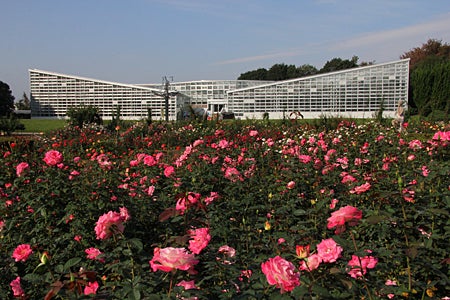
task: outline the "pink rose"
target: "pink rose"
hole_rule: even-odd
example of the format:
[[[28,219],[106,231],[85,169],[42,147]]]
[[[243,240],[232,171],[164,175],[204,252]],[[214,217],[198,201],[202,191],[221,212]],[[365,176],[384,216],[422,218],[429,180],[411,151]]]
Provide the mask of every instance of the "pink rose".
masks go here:
[[[229,142],[224,139],[223,138],[220,142],[219,140],[219,144],[218,146],[223,149],[227,148],[230,144],[229,143]]]
[[[397,286],[397,282],[394,280],[392,280],[388,279],[387,281],[386,279],[385,285],[390,286]]]
[[[362,211],[352,206],[347,206],[343,207],[336,211],[331,213],[331,217],[328,218],[328,222],[327,227],[329,229],[336,227],[335,234],[339,234],[345,231],[345,226],[346,222],[349,226],[355,226],[362,217]]]
[[[16,262],[23,261],[21,262],[25,262],[32,253],[33,252],[30,245],[28,244],[22,244],[18,246],[17,246],[13,252],[12,257],[13,258],[14,258]]]
[[[84,289],[84,295],[96,294],[97,288],[98,290],[99,285],[97,281],[93,282],[88,282]]]
[[[126,208],[121,208],[121,212],[119,213],[111,211],[99,217],[99,218],[94,229],[96,233],[97,239],[101,239],[103,240],[111,237],[114,233],[118,232],[122,233],[124,230],[123,222],[129,219],[128,211],[125,212]]]
[[[59,151],[55,150],[48,150],[50,151],[46,152],[44,159],[43,159],[46,164],[50,166],[54,166],[59,164],[63,161],[63,157],[61,153]]]
[[[249,282],[253,272],[251,271],[253,270],[242,270],[240,276],[237,278],[241,281],[245,281],[244,280],[245,277],[247,280],[247,282]]]
[[[194,140],[193,147],[196,147],[202,144],[204,144],[204,141],[201,139],[199,139],[195,141]]]
[[[187,271],[191,273],[196,273],[193,269],[194,265],[198,264],[199,261],[196,259],[194,254],[190,253],[184,248],[178,248],[169,247],[165,248],[154,248],[154,255],[152,259],[149,263],[151,268],[155,273],[158,269],[164,272],[170,272],[176,269]]]
[[[192,239],[190,240],[189,241],[189,250],[195,254],[199,254],[208,244],[211,238],[208,228],[198,228],[200,229],[190,230],[188,232]]]
[[[204,200],[205,204],[208,205],[212,203],[214,201],[219,198],[219,194],[216,192],[210,192],[210,196],[206,197]]]
[[[170,177],[175,171],[173,166],[167,166],[164,171],[164,174],[166,177]]]
[[[350,265],[350,269],[347,273],[353,278],[357,279],[361,277],[367,273],[367,269],[369,268],[373,268],[377,265],[378,259],[371,256],[359,257],[355,255],[352,255],[352,259],[348,262],[349,267]]]
[[[19,163],[16,167],[16,173],[19,178],[25,171],[29,169],[29,164],[25,162],[23,162]]]
[[[330,209],[334,209],[336,205],[339,201],[339,200],[334,198],[333,200],[332,198],[330,205],[329,204]]]
[[[87,254],[87,258],[91,260],[97,260],[101,262],[105,262],[106,261],[102,258],[97,258],[102,254],[103,254],[99,249],[92,247],[91,248],[85,249],[85,253]]]
[[[224,173],[225,178],[226,178],[232,181],[232,182],[243,181],[244,179],[240,172],[235,168],[233,167],[227,167],[225,170],[225,175]]]
[[[287,189],[293,189],[295,186],[295,182],[293,181],[291,181],[287,183]]]
[[[124,222],[128,221],[130,218],[129,212],[128,211],[126,207],[120,207],[119,209],[121,218],[122,218]]]
[[[147,194],[148,196],[152,196],[155,190],[155,186],[151,185],[153,186],[150,186],[144,190]]]
[[[193,289],[197,289],[199,288],[195,285],[195,281],[194,280],[188,281],[183,280],[181,281],[175,285],[177,286],[181,286],[186,290]]]
[[[236,250],[233,248],[227,245],[223,245],[225,246],[221,246],[218,250],[219,253],[223,253],[225,255],[229,257],[234,257],[235,255]]]
[[[342,180],[340,181],[344,184],[355,182],[357,181],[357,179],[351,175],[346,172],[342,172],[341,174]]]
[[[443,131],[439,131],[435,133],[432,139],[435,140],[446,141],[450,141],[450,131],[442,132]]]
[[[258,135],[258,131],[254,130],[252,130],[249,132],[249,136],[250,136],[254,137]]]
[[[281,289],[281,293],[292,291],[296,287],[300,285],[300,275],[295,269],[294,265],[290,262],[286,260],[279,256],[273,257],[275,258],[270,258],[265,262],[261,264],[262,271],[266,276],[267,281],[271,285],[276,285],[276,287]]]
[[[151,155],[146,155],[144,158],[144,164],[148,166],[153,166],[157,164],[157,162],[153,156]]]
[[[354,187],[350,192],[350,193],[355,194],[360,194],[364,192],[365,192],[370,189],[371,186],[370,183],[367,182],[359,186]]]
[[[421,171],[422,169],[422,174],[425,178],[426,177],[428,176],[430,172],[428,168],[426,167],[428,166],[422,166]]]
[[[411,140],[408,145],[410,149],[415,150],[422,149],[423,147],[422,143],[420,142],[422,141],[416,140]]]
[[[313,270],[317,269],[322,261],[322,258],[317,254],[312,254],[300,263],[300,270],[304,270],[309,272]]]
[[[341,255],[343,248],[339,245],[331,238],[328,239],[324,240],[322,240],[317,246],[317,254],[319,255],[323,262],[327,263],[331,263],[336,261]]]
[[[21,286],[21,279],[22,278],[18,277],[17,278],[12,281],[11,281],[10,285],[13,292],[14,297],[20,298],[18,297],[24,297],[24,291]]]
[[[181,216],[188,208],[189,207],[194,205],[200,201],[201,195],[198,193],[189,192],[186,196],[178,199],[176,205],[176,210],[180,211]]]
[[[301,162],[305,164],[306,164],[312,161],[312,160],[311,156],[307,155],[299,155],[298,157],[300,161]]]
[[[109,157],[105,154],[100,154],[96,159],[100,167],[104,169],[108,169],[108,170],[112,168],[112,163],[109,159]]]

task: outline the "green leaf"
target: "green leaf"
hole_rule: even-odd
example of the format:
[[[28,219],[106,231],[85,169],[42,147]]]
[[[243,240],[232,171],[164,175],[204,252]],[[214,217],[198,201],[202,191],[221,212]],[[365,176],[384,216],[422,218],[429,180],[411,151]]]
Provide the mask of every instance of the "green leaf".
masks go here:
[[[257,282],[253,284],[252,287],[253,289],[260,290],[264,289],[264,287],[261,283]]]
[[[326,298],[330,296],[330,295],[327,288],[322,286],[314,285],[312,289],[312,291],[322,298],[322,297]]]
[[[64,270],[70,270],[70,268],[78,264],[79,264],[79,263],[82,259],[78,257],[74,257],[76,258],[72,258],[67,261],[64,265]]]
[[[27,274],[21,278],[25,279],[24,280],[34,283],[36,283],[42,280],[42,276],[37,274],[31,273],[29,274]]]
[[[433,214],[440,215],[444,215],[448,216],[449,214],[448,210],[440,209],[432,208],[428,210]]]
[[[377,224],[389,218],[385,216],[376,215],[372,215],[374,216],[370,216],[365,219],[367,223],[372,224]]]
[[[128,294],[128,299],[133,300],[139,300],[141,299],[141,295],[140,291],[136,288],[135,287],[129,295]]]
[[[293,215],[298,216],[306,215],[308,213],[304,210],[302,209],[298,209],[294,211],[293,210]]]
[[[413,259],[418,255],[418,249],[415,247],[411,247],[405,250],[406,255]]]
[[[135,249],[139,252],[143,250],[143,245],[142,241],[137,238],[134,238],[127,241],[130,243],[131,247]]]

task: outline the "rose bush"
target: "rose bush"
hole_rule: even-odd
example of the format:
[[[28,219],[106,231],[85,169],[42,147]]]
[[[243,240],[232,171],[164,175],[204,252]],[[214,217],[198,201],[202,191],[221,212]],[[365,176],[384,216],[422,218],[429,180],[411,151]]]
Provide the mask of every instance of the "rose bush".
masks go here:
[[[450,296],[448,263],[450,182],[449,124],[416,123],[400,134],[392,128],[369,122],[359,125],[343,119],[335,130],[316,128],[309,125],[235,120],[231,122],[138,124],[110,133],[100,128],[67,128],[28,144],[18,143],[3,145],[0,151],[0,283],[0,299],[69,299],[96,297],[100,299],[196,299],[379,299],[445,298]]]

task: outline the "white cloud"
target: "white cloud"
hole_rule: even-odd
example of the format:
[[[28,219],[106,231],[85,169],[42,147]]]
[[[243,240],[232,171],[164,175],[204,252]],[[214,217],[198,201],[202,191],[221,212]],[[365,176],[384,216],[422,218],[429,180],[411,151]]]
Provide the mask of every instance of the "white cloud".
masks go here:
[[[413,47],[417,47],[431,38],[446,41],[450,40],[450,12],[431,21],[401,28],[376,32],[371,32],[351,38],[338,41],[328,41],[318,44],[314,44],[307,45],[290,50],[237,58],[216,62],[215,65],[224,65],[267,60],[275,58],[283,58],[321,53],[334,53],[335,56],[344,51],[347,53],[352,50],[351,56],[353,55],[364,54],[365,58],[370,60],[381,61],[397,56]]]
[[[390,43],[401,44],[402,42],[420,39],[424,37],[434,38],[438,39],[450,37],[450,14],[447,14],[440,18],[429,22],[414,25],[402,28],[366,34],[366,35],[353,38],[331,45],[335,50],[352,49],[362,47],[370,47],[376,45],[381,45],[384,43]]]

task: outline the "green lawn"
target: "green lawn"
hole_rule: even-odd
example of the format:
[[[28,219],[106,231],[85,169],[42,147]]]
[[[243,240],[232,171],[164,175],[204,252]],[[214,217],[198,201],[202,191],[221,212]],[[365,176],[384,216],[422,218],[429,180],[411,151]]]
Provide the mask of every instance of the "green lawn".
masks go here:
[[[51,131],[54,130],[63,128],[67,123],[67,120],[57,119],[21,119],[20,121],[23,125],[24,123],[25,128],[24,132],[35,132],[39,133],[42,132],[46,133]]]

